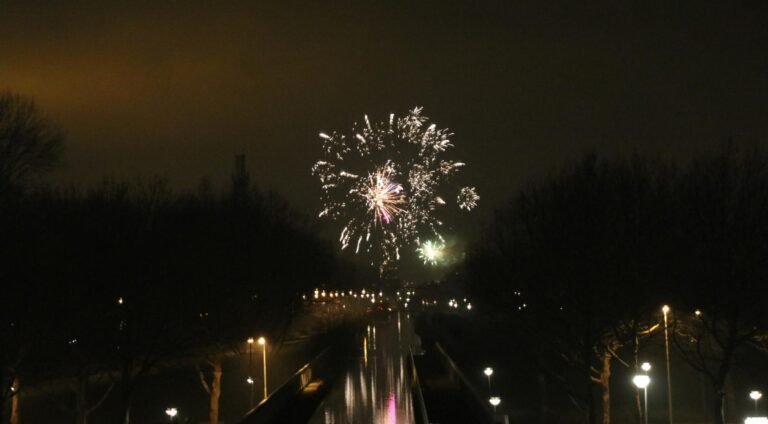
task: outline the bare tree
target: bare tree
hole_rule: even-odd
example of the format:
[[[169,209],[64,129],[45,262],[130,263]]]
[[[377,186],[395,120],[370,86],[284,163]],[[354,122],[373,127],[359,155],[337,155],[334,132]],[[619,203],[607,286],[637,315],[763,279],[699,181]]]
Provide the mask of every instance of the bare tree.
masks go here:
[[[712,410],[713,423],[720,424],[729,421],[726,412],[726,382],[733,368],[736,354],[749,346],[762,347],[764,342],[762,338],[768,328],[768,314],[765,309],[768,293],[765,283],[768,273],[765,260],[768,250],[768,155],[756,149],[740,150],[729,143],[715,156],[697,161],[686,175],[680,188],[680,245],[687,247],[680,252],[686,256],[679,277],[677,301],[688,313],[677,318],[675,340],[683,359],[708,379],[715,394]]]
[[[9,92],[0,94],[0,190],[9,185],[17,183],[30,174],[48,170],[59,163],[64,141],[64,136],[61,130],[40,111],[31,99]]]
[[[505,209],[499,210],[486,240],[469,258],[470,271],[474,279],[473,290],[500,310],[517,314],[510,322],[518,321],[537,350],[533,356],[541,369],[568,392],[570,398],[586,409],[585,422],[609,424],[611,419],[611,387],[612,363],[633,366],[621,357],[621,350],[632,346],[639,336],[653,331],[654,323],[645,315],[654,302],[653,293],[665,268],[659,259],[665,257],[648,254],[664,249],[664,228],[671,176],[667,166],[637,157],[627,161],[601,160],[591,154],[578,164],[526,189]]]

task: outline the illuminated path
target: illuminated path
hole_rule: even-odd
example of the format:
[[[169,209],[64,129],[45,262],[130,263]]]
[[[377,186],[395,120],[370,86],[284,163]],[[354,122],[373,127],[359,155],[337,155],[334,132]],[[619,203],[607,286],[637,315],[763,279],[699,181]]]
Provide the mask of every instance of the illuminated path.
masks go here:
[[[406,365],[407,355],[411,343],[414,338],[412,324],[405,315],[393,314],[388,321],[377,322],[368,326],[363,336],[361,354],[350,366],[344,375],[339,379],[308,422],[312,424],[358,424],[362,423],[383,424],[410,424],[414,423],[411,393]]]

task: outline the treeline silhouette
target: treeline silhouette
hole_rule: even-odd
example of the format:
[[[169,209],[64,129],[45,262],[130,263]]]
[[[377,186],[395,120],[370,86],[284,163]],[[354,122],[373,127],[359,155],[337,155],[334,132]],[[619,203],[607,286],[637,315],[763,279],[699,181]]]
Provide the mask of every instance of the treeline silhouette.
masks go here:
[[[726,406],[727,383],[739,362],[768,346],[768,155],[758,149],[742,148],[729,144],[718,153],[698,158],[685,167],[637,155],[628,159],[606,159],[590,153],[584,159],[522,189],[515,198],[498,210],[484,237],[469,254],[464,276],[468,290],[481,299],[493,318],[494,331],[504,335],[497,343],[536,368],[540,377],[571,399],[571,406],[558,411],[543,396],[537,400],[543,414],[561,414],[583,408],[582,422],[608,424],[612,416],[612,366],[627,367],[640,373],[639,362],[652,345],[647,339],[655,334],[663,340],[662,304],[671,305],[668,327],[673,360],[687,363],[707,381],[714,395],[709,415],[715,424],[736,420],[735,405]],[[622,403],[639,407],[633,421],[639,420],[640,401],[627,396]],[[667,393],[663,380],[655,380],[653,391]],[[764,358],[749,365],[765,373]],[[653,410],[666,413],[666,401]],[[691,389],[679,383],[677,394]],[[746,398],[746,386],[737,395]]]
[[[129,422],[131,404],[147,373],[174,359],[198,355],[207,365],[221,350],[243,342],[249,335],[278,333],[302,291],[326,283],[337,270],[332,248],[316,236],[312,223],[291,209],[278,195],[246,189],[222,195],[214,193],[204,183],[196,193],[173,193],[162,178],[130,183],[110,180],[90,189],[12,186],[0,192],[0,279],[3,285],[0,306],[0,379],[3,406],[25,388],[50,379],[67,379],[76,395],[70,407],[78,423],[83,423],[103,398],[105,387],[121,400],[122,410],[114,422]],[[95,375],[107,375],[109,380],[97,394],[91,386]]]

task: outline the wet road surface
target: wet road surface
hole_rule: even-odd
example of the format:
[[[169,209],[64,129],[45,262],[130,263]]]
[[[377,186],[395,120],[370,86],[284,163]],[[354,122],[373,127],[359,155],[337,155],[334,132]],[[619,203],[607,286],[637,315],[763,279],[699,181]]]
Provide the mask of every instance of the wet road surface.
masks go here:
[[[409,348],[415,339],[412,324],[406,314],[394,313],[387,319],[376,321],[367,326],[362,338],[360,353],[345,373],[335,384],[309,421],[310,424],[410,424],[414,423],[413,416],[412,398],[406,365]]]

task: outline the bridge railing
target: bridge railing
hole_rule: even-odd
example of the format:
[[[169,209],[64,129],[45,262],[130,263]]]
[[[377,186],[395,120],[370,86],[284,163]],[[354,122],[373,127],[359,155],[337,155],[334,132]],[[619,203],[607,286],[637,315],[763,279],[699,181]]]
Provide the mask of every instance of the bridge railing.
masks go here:
[[[250,411],[246,415],[240,422],[240,424],[261,424],[270,422],[279,414],[283,411],[296,396],[300,395],[310,382],[318,378],[322,378],[329,373],[332,368],[330,354],[332,348],[328,347],[308,363],[300,369],[280,387],[271,393]]]
[[[429,424],[428,417],[421,387],[413,355],[413,351],[409,348],[408,360],[408,364],[410,375],[411,392],[415,415],[415,424]]]
[[[459,389],[470,402],[472,408],[476,413],[477,417],[484,423],[490,423],[507,422],[506,416],[496,416],[489,405],[488,400],[483,398],[448,354],[440,344],[439,342],[435,342],[435,346],[443,360],[448,367],[449,371],[458,379],[458,385]]]

